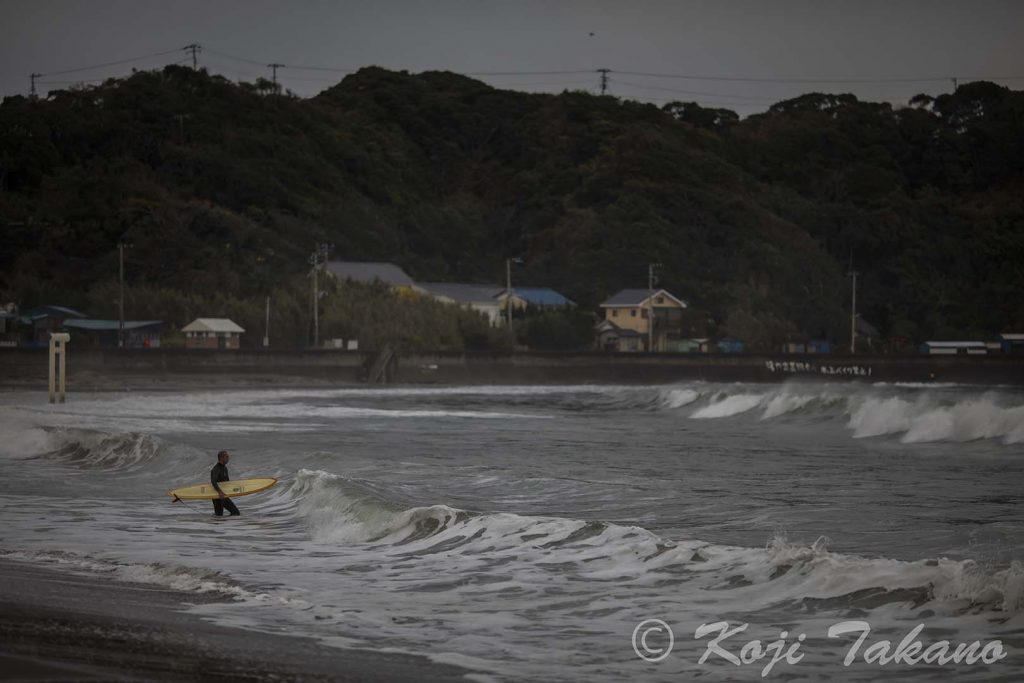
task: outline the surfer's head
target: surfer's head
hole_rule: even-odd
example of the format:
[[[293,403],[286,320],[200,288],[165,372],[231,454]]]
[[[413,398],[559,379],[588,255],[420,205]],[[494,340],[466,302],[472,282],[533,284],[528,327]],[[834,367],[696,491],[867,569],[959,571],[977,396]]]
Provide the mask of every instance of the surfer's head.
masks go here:
[[[225,450],[221,450],[217,456],[219,463],[224,464],[228,462],[230,458],[230,454]]]

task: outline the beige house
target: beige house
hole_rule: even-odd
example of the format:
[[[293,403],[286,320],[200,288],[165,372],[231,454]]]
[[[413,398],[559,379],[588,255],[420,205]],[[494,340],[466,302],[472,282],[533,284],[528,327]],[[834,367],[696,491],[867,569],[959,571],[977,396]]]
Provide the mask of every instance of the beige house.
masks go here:
[[[663,289],[652,290],[644,289],[623,289],[600,305],[604,315],[604,324],[598,326],[600,348],[608,350],[633,351],[651,350],[656,351],[666,351],[682,337],[682,311],[687,308],[687,304]],[[649,324],[652,312],[654,320],[653,332]],[[650,337],[654,340],[652,349],[647,348]]]
[[[240,336],[245,330],[229,319],[217,318],[198,318],[181,329],[186,334],[186,348],[195,349],[238,349],[240,345]]]

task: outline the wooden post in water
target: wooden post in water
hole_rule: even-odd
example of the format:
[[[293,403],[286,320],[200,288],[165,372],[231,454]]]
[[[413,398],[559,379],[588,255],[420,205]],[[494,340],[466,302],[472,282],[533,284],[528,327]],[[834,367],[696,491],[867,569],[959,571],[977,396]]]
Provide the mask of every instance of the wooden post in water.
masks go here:
[[[56,402],[65,403],[66,399],[66,346],[70,339],[70,333],[52,333],[49,342],[49,400],[51,404]]]

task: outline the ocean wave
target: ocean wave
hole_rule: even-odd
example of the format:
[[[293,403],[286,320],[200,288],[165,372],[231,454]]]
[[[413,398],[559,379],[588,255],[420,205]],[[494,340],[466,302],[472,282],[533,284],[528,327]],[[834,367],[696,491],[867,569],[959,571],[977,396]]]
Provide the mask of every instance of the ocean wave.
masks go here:
[[[126,471],[138,469],[148,462],[157,458],[165,449],[162,440],[155,436],[137,433],[109,434],[89,430],[68,428],[53,428],[52,433],[57,444],[52,450],[42,453],[37,457],[59,460],[76,467],[88,469],[100,469]]]
[[[185,592],[213,593],[240,600],[258,599],[261,594],[246,589],[226,576],[214,570],[161,563],[125,563],[62,551],[36,551],[0,550],[0,558],[26,561],[52,565],[71,570],[102,574],[119,581],[156,585]]]
[[[690,417],[696,419],[713,419],[733,416],[747,412],[759,406],[766,397],[765,394],[740,393],[729,395],[720,395],[710,404],[695,411]]]
[[[701,393],[693,389],[684,389],[674,388],[660,390],[659,400],[660,406],[670,409],[676,409],[690,404],[700,399]]]
[[[766,558],[771,569],[772,595],[777,599],[789,598],[804,603],[811,600],[819,607],[876,607],[890,602],[911,604],[914,608],[926,605],[953,614],[983,611],[990,611],[1016,614],[1024,610],[1024,564],[1014,560],[1008,567],[987,568],[973,560],[955,560],[940,558],[906,561],[883,558],[870,558],[830,553],[828,537],[821,537],[810,546],[789,543],[785,536],[776,534],[766,546]],[[785,575],[793,579],[789,590],[777,588]]]
[[[963,398],[950,405],[939,404],[931,395],[926,394],[912,401],[901,397],[865,398],[851,411],[848,426],[857,438],[901,434],[902,443],[919,443],[940,441],[963,442],[986,439],[999,439],[1006,445],[1024,442],[1024,405],[1012,406],[1001,405],[997,397],[989,394]]]
[[[566,518],[471,512],[446,505],[405,506],[360,483],[324,471],[300,470],[290,493],[315,542],[327,544],[364,544],[380,553],[420,558],[439,554],[452,558],[452,566],[471,571],[474,566],[513,563],[576,580],[624,581],[633,586],[662,584],[668,576],[685,577],[713,590],[737,592],[735,599],[754,609],[769,609],[788,603],[801,610],[810,602],[822,607],[876,607],[889,602],[930,608],[950,614],[977,611],[1016,613],[1024,610],[1024,568],[1018,560],[1002,568],[986,568],[974,561],[937,558],[908,561],[830,553],[826,537],[809,546],[789,543],[783,534],[775,534],[764,549],[718,545],[698,540],[672,541],[641,527]]]

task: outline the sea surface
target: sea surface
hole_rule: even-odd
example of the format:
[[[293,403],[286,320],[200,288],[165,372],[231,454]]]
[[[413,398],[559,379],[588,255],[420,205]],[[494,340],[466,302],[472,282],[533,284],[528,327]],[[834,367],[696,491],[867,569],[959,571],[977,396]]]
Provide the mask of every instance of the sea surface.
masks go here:
[[[329,646],[413,653],[470,668],[478,681],[897,680],[1024,680],[1024,390],[973,386],[798,383],[770,385],[686,383],[661,386],[476,386],[71,394],[64,405],[48,406],[45,392],[0,393],[0,556],[109,575],[112,581],[148,581],[189,591],[225,593],[229,602],[191,606],[198,618],[255,629],[312,636]],[[167,489],[207,481],[218,449],[230,450],[232,478],[276,476],[280,484],[266,492],[236,499],[242,517],[216,519],[208,502],[172,503]],[[959,661],[937,662],[961,646]],[[903,659],[888,661],[903,640]],[[829,637],[830,628],[854,630]]]

